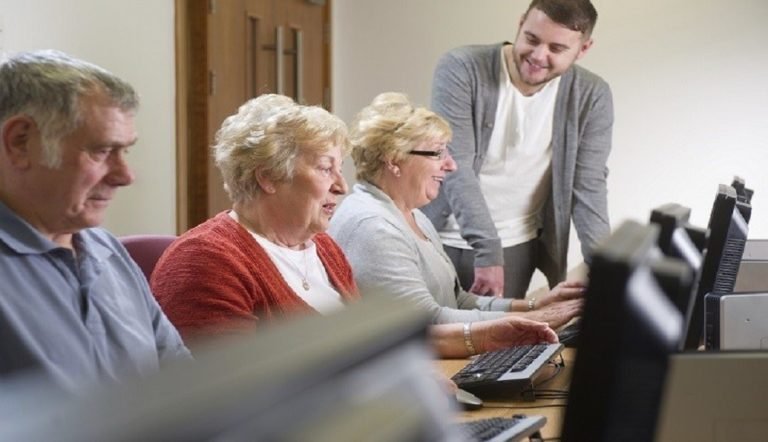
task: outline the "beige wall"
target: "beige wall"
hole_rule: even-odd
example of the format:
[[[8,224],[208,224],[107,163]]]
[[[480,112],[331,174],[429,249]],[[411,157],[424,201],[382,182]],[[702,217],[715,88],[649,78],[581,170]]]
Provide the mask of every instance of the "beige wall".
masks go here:
[[[718,183],[730,181],[735,173],[743,176],[756,191],[750,237],[768,237],[768,50],[767,4],[766,0],[647,0],[640,2],[624,0],[593,0],[599,14],[594,46],[581,64],[603,76],[612,86],[615,108],[614,148],[609,163],[609,207],[613,227],[628,218],[646,221],[651,208],[666,202],[676,202],[692,207],[692,222],[705,226]],[[432,68],[442,51],[464,44],[493,42],[514,39],[519,18],[529,1],[495,0],[334,0],[334,111],[347,121],[379,91],[394,90],[407,92],[415,102],[429,105]],[[576,241],[571,245],[570,264],[581,260]]]
[[[142,104],[137,119],[139,141],[130,154],[130,162],[137,176],[135,184],[120,191],[107,213],[106,227],[118,234],[151,232],[158,233],[175,233],[175,124],[174,29],[173,0],[0,0],[0,44],[3,50],[9,52],[46,48],[58,49],[100,65],[118,74],[133,84],[141,95]]]

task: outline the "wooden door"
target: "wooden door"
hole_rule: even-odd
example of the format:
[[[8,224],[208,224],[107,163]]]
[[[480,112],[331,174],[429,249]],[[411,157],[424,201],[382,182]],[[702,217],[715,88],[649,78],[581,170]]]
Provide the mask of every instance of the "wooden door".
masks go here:
[[[179,233],[231,206],[214,162],[210,150],[216,131],[226,117],[236,112],[240,105],[251,98],[264,93],[283,93],[302,103],[323,105],[329,109],[330,68],[329,33],[330,3],[318,0],[177,0],[177,20],[185,21],[185,26],[178,28],[177,51],[185,59],[180,61],[179,81],[187,84],[179,92],[179,134]],[[204,80],[203,88],[199,83]]]

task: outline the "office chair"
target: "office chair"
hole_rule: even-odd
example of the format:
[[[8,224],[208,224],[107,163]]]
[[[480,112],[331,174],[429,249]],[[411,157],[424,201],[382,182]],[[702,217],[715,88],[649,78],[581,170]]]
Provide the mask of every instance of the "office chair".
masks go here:
[[[132,235],[120,237],[119,239],[135,262],[139,265],[148,282],[155,265],[164,251],[177,237],[173,235],[142,234],[138,235]]]

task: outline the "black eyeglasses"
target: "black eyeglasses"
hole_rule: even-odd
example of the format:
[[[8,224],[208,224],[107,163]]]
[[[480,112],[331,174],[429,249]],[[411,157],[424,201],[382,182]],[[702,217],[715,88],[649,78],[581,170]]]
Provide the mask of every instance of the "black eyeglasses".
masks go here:
[[[449,153],[447,149],[440,149],[435,151],[427,150],[412,150],[408,152],[408,154],[422,156],[431,157],[440,160],[444,160]]]

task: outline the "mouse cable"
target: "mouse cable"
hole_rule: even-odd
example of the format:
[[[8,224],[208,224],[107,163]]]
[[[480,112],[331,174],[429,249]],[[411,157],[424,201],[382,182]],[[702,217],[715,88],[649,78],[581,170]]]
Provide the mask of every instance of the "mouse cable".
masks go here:
[[[560,356],[561,362],[550,362],[554,369],[553,374],[539,382],[533,386],[534,392],[540,387],[553,380],[562,370],[564,366],[564,362],[562,360],[562,356]]]

